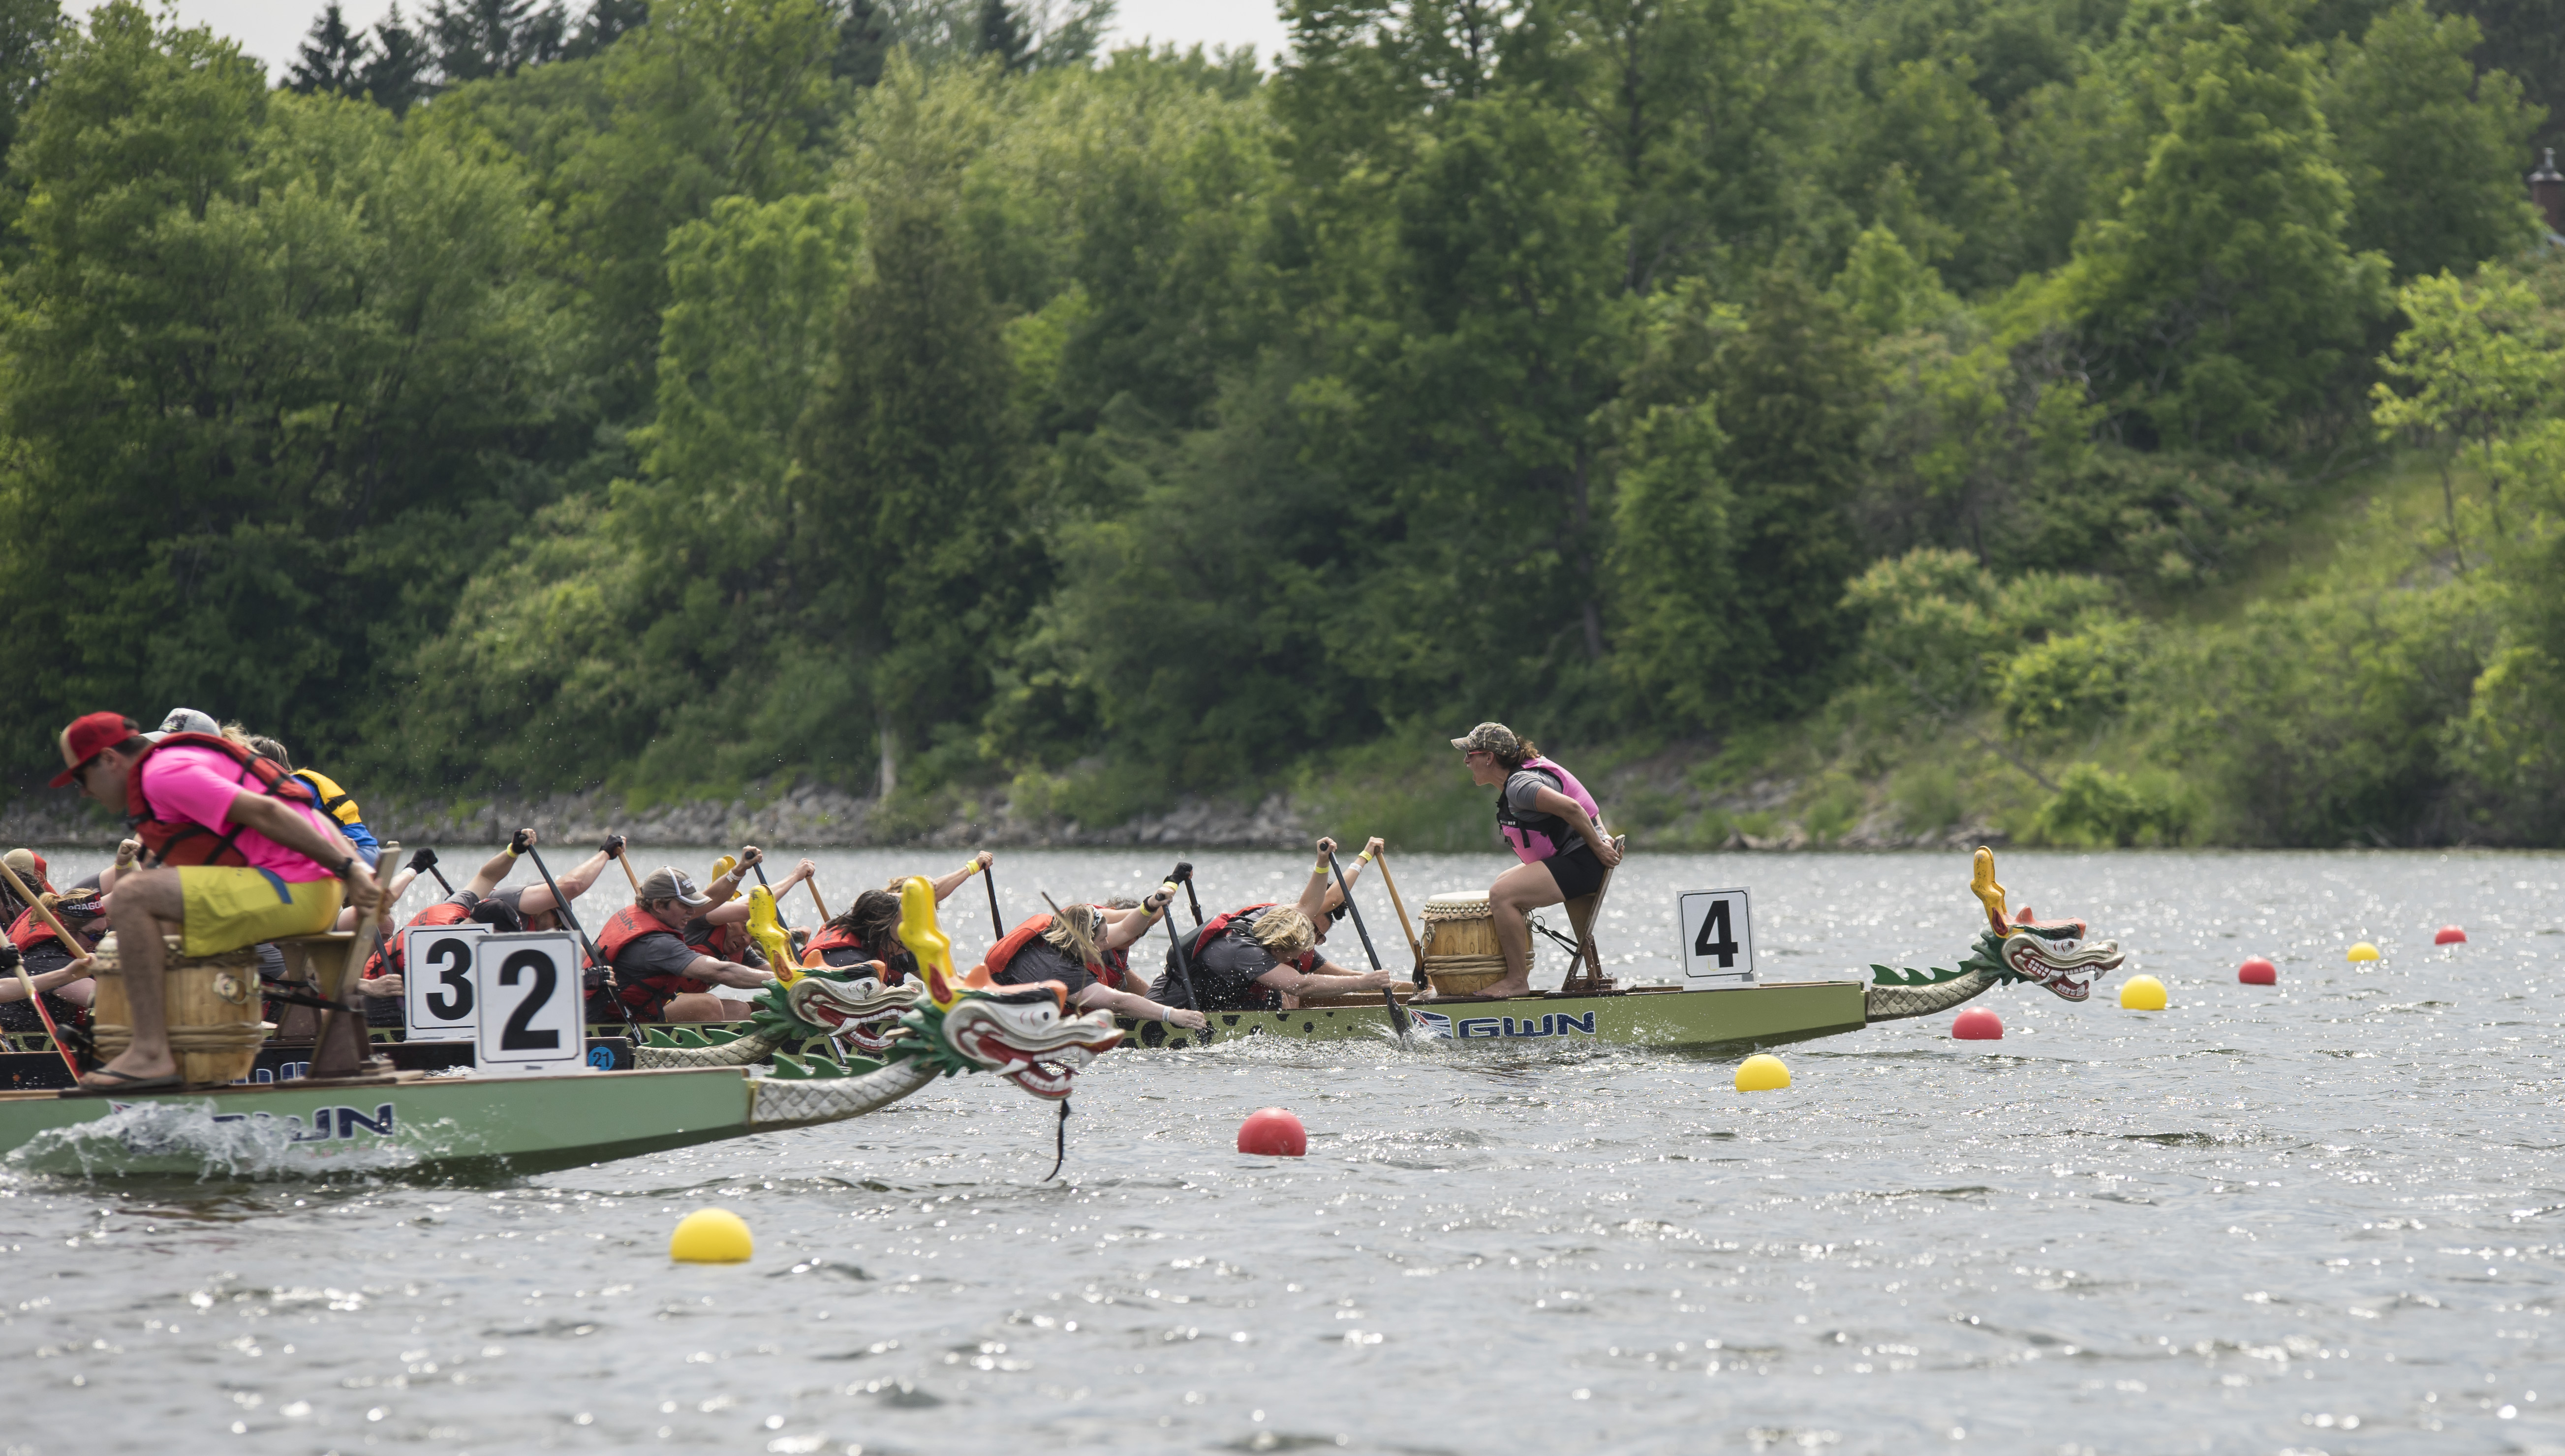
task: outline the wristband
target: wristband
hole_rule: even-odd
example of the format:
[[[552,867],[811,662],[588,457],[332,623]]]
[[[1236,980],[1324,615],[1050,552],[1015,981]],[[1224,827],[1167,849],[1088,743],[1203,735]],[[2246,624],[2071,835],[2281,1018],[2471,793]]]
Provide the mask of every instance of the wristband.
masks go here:
[[[1370,851],[1366,849],[1357,856],[1357,867],[1367,865],[1373,857]]]
[[[519,858],[522,852],[512,844],[506,848],[504,852],[512,859]]]
[[[1321,877],[1328,875],[1330,871],[1330,866],[1327,861],[1321,859],[1314,864],[1312,874]]]

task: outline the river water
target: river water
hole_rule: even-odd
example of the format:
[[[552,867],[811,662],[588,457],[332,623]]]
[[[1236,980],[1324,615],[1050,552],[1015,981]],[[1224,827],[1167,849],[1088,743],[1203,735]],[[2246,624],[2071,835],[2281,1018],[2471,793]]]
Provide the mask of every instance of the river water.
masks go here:
[[[992,1078],[947,1081],[873,1118],[510,1181],[166,1181],[114,1187],[0,1171],[0,1351],[17,1382],[0,1424],[6,1452],[676,1450],[936,1453],[1078,1447],[1119,1450],[2331,1452],[2565,1451],[2565,1369],[2555,1323],[2565,1211],[2557,1043],[2565,1018],[2565,857],[2491,854],[2005,854],[1999,878],[2044,917],[2081,915],[2131,956],[2082,1006],[2021,986],[1990,993],[2004,1041],[1952,1042],[1946,1015],[1780,1048],[1796,1082],[1782,1093],[1734,1093],[1737,1058],[1498,1044],[1254,1044],[1107,1056],[1080,1078],[1064,1176],[1050,1183],[1051,1110]],[[1625,977],[1674,974],[1674,893],[1747,886],[1766,979],[1854,974],[1870,962],[1950,965],[1980,924],[1965,855],[1636,856],[1617,880],[1604,947]],[[1015,852],[998,864],[1009,911],[1150,883],[1168,855]],[[743,1267],[672,1267],[665,1240],[683,1212],[715,1203],[749,1220],[758,1255]],[[1199,855],[1215,909],[1289,891],[1302,857]],[[1265,1105],[1294,1108],[1312,1135],[1304,1160],[1238,1155],[1236,1124]],[[862,852],[821,858],[830,899],[949,858]],[[1407,901],[1490,878],[1494,857],[1411,857],[1395,863]],[[2117,985],[2143,971],[2172,987],[2167,1012],[2119,1010]],[[966,952],[989,938],[976,883],[945,916]],[[2279,962],[2277,987],[2238,986],[2233,967],[2252,952]],[[1383,950],[1402,937],[1374,884],[1363,905]],[[2471,942],[2435,950],[2433,929],[2454,921]],[[2357,938],[2385,948],[2375,967],[2344,961]]]

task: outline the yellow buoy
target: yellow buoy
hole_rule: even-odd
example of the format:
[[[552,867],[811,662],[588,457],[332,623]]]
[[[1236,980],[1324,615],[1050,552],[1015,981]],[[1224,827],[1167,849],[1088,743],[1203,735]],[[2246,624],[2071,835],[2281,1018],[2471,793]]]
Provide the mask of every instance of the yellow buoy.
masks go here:
[[[2124,1009],[2147,1010],[2165,1010],[2169,1001],[2165,984],[2154,976],[2141,974],[2130,978],[2122,985],[2120,992],[2120,1004]]]
[[[1757,1054],[1749,1057],[1740,1065],[1735,1077],[1735,1088],[1741,1092],[1750,1092],[1787,1089],[1791,1084],[1790,1072],[1778,1058],[1768,1054]]]
[[[669,1256],[675,1262],[715,1264],[747,1262],[753,1255],[753,1240],[749,1227],[738,1215],[724,1208],[709,1207],[688,1214],[676,1227],[670,1239]]]
[[[2362,941],[2354,944],[2348,949],[2347,960],[2354,962],[2374,962],[2381,959],[2381,951],[2373,942]]]

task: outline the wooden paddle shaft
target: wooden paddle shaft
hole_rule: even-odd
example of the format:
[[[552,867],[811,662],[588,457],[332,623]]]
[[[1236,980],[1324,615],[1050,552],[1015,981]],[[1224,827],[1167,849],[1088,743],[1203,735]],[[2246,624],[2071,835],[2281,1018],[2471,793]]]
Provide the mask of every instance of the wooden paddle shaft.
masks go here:
[[[1382,879],[1411,946],[1417,964],[1421,971],[1423,957],[1421,943],[1404,909],[1403,902],[1397,890],[1384,851],[1373,857],[1380,868]]]
[[[816,874],[805,882],[822,924],[832,919],[817,888]]]

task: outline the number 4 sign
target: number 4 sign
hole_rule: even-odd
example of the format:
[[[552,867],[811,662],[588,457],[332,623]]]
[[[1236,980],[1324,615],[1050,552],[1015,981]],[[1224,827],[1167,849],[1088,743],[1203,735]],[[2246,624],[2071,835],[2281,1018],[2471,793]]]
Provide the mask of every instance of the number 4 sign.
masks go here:
[[[1678,896],[1678,923],[1682,939],[1680,953],[1688,980],[1751,985],[1754,981],[1749,891],[1738,889],[1683,893]]]
[[[586,1068],[580,951],[576,936],[566,933],[488,934],[475,946],[474,981],[480,1001],[476,1055],[477,1075],[557,1075]]]

